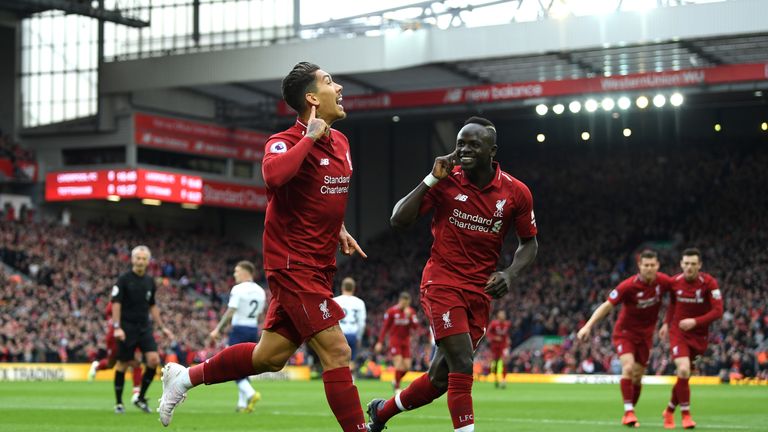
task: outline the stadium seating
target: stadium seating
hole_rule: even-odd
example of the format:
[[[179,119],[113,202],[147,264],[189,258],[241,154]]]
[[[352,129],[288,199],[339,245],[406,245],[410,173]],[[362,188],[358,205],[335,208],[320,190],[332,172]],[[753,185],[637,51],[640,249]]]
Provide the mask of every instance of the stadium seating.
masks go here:
[[[533,191],[541,244],[536,263],[508,296],[493,305],[507,310],[513,321],[513,347],[536,335],[559,335],[565,342],[539,350],[517,352],[509,358],[509,371],[554,373],[617,372],[617,362],[609,341],[616,313],[595,329],[590,344],[574,344],[574,334],[614,285],[634,272],[634,253],[646,246],[660,251],[663,272],[678,273],[679,251],[693,245],[704,251],[704,270],[718,278],[725,293],[725,317],[713,325],[711,352],[699,365],[698,373],[724,376],[768,376],[766,357],[768,262],[768,228],[763,221],[768,197],[762,189],[768,182],[768,149],[748,146],[716,147],[700,144],[677,148],[619,149],[610,152],[545,150],[515,158],[513,163],[502,162],[505,169],[528,184]],[[105,332],[103,310],[116,275],[129,268],[130,246],[146,242],[154,251],[150,273],[164,285],[159,300],[180,342],[165,342],[161,349],[193,362],[211,354],[204,337],[217,319],[222,297],[230,290],[230,268],[238,259],[251,258],[259,267],[257,280],[264,281],[259,251],[211,236],[112,226],[102,223],[65,227],[52,222],[4,222],[0,224],[1,260],[27,277],[11,279],[10,272],[1,271],[0,361],[83,361],[94,357]],[[375,342],[383,312],[404,289],[416,294],[431,242],[427,220],[423,220],[407,232],[388,231],[364,245],[369,260],[341,260],[337,277],[353,276],[358,280],[359,294],[370,306],[365,345]],[[648,373],[671,373],[667,346],[657,342],[652,352]],[[416,337],[415,368],[426,368],[429,336],[425,326]],[[517,242],[509,239],[501,263],[510,263]]]

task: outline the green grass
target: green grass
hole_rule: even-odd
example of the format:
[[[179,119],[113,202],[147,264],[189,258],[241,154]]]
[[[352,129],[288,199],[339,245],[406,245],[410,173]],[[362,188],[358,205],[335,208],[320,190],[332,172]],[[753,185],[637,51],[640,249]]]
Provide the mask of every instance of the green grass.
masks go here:
[[[477,431],[625,431],[619,424],[622,409],[618,385],[514,384],[503,390],[496,390],[490,383],[476,383],[473,392]],[[234,409],[237,396],[235,385],[230,383],[193,389],[185,403],[178,408],[172,424],[167,430],[184,431],[278,431],[282,432],[295,431],[335,432],[340,430],[326,403],[321,381],[306,382],[253,382],[264,397],[253,414],[235,414]],[[125,415],[118,416],[113,413],[113,394],[110,382],[81,383],[77,382],[45,383],[0,382],[0,432],[19,431],[55,432],[62,431],[163,431],[156,414],[148,415],[129,405]],[[744,386],[693,386],[692,391],[692,411],[699,429],[707,431],[768,431],[768,388]],[[445,396],[432,404],[412,412],[404,413],[390,421],[388,431],[399,432],[452,431],[452,426],[448,414]],[[668,399],[670,387],[646,385],[637,412],[643,430],[662,430],[660,414]],[[358,386],[364,404],[374,397],[389,396],[392,389],[387,383],[363,381]],[[151,407],[156,408],[161,386],[156,381],[150,390]],[[126,400],[130,399],[130,391],[126,390]]]

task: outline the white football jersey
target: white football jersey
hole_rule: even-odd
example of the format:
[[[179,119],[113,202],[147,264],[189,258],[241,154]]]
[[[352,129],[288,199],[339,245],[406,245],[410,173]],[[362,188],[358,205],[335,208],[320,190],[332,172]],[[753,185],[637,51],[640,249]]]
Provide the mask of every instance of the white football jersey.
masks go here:
[[[237,309],[232,318],[232,326],[238,326],[258,327],[258,318],[264,309],[266,301],[266,294],[264,288],[253,282],[243,282],[234,286],[231,291],[229,300],[228,307]]]
[[[337,303],[345,312],[345,317],[339,323],[340,326],[344,334],[356,334],[358,338],[362,337],[363,332],[365,328],[366,318],[366,308],[364,302],[359,298],[353,295],[341,295],[334,298]]]

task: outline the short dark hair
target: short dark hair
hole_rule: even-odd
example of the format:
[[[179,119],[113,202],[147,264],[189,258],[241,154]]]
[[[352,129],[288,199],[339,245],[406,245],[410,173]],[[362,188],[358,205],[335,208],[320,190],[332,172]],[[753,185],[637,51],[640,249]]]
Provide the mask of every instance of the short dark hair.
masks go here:
[[[256,268],[255,270],[255,265],[249,261],[245,260],[244,260],[237,263],[235,267],[239,267],[244,270],[251,274],[252,276],[255,274]]]
[[[648,249],[644,249],[646,250],[641,251],[639,255],[638,256],[638,260],[645,259],[658,259],[658,255],[655,251]]]
[[[684,250],[682,254],[684,257],[689,256],[696,256],[701,260],[703,259],[702,258],[700,250],[696,248],[688,248]]]
[[[473,116],[464,121],[464,126],[471,124],[476,124],[485,127],[488,131],[492,139],[492,143],[496,144],[497,133],[495,125],[489,120],[485,118],[477,116]]]
[[[304,96],[308,90],[315,91],[316,89],[314,84],[316,79],[315,72],[321,68],[318,65],[307,62],[300,62],[295,65],[288,75],[286,75],[282,82],[282,94],[286,103],[298,113],[302,112],[306,106]]]
[[[401,292],[400,296],[399,294],[399,299],[403,300],[404,299],[411,300],[412,297],[411,297],[410,293],[403,291],[405,292]]]

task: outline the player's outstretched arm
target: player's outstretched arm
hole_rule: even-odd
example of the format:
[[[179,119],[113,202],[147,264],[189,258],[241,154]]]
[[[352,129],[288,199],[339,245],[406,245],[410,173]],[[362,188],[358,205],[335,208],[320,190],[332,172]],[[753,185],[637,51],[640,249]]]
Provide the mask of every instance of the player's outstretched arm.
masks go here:
[[[509,290],[514,280],[518,278],[521,272],[533,262],[537,254],[538,248],[538,243],[536,237],[519,238],[520,243],[515,253],[512,264],[503,271],[496,272],[491,275],[485,287],[485,292],[495,298],[499,298],[505,295]]]
[[[217,340],[224,329],[231,320],[238,308],[229,307],[218,323],[215,329],[209,333],[209,337],[213,340]]]
[[[441,180],[449,175],[456,163],[456,151],[448,155],[437,157],[434,163],[432,172],[424,178],[422,182],[406,196],[395,204],[390,221],[392,227],[400,229],[409,227],[415,222],[419,215],[423,200],[429,190],[433,187]]]
[[[606,301],[597,308],[588,321],[577,333],[577,339],[582,342],[585,342],[588,338],[591,332],[592,327],[603,319],[613,310],[613,305],[610,301]]]

